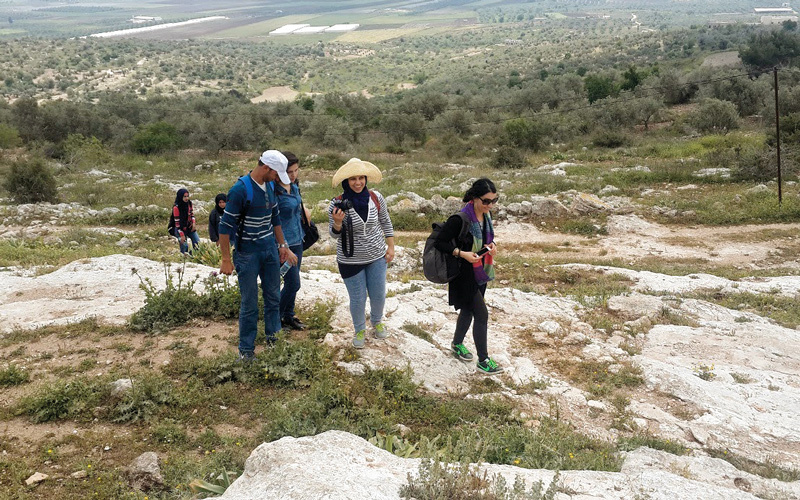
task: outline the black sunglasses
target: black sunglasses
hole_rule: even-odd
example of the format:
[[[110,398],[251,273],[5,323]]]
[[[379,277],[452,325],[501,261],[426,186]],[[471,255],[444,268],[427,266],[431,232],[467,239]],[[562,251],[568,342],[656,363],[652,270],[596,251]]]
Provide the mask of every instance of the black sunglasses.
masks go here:
[[[484,206],[488,206],[494,203],[494,204],[498,203],[499,199],[499,196],[493,199],[479,198],[480,200]]]

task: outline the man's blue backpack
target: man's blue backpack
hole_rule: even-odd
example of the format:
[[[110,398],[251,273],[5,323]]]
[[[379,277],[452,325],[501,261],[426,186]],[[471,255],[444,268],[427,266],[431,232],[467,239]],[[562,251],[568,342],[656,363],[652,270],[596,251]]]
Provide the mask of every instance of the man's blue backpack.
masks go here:
[[[247,212],[253,200],[253,189],[249,174],[248,174],[238,178],[237,182],[241,182],[245,186],[246,198],[237,222],[237,231],[234,238],[231,239],[231,245],[236,248],[239,242],[241,241],[244,229],[244,223]]]

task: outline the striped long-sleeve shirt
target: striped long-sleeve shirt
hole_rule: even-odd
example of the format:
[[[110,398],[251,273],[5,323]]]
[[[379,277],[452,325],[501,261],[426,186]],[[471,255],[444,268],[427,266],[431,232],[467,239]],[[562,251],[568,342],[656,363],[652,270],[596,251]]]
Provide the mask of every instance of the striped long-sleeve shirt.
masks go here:
[[[268,245],[276,245],[273,226],[280,226],[279,208],[273,190],[262,188],[248,176],[244,181],[252,183],[253,199],[245,215],[242,237],[238,250],[243,253],[250,253],[262,250]],[[228,234],[232,239],[237,235],[239,218],[247,198],[245,186],[237,181],[229,191],[227,204],[219,228],[220,234]]]
[[[367,264],[385,256],[387,248],[385,239],[394,236],[393,228],[383,196],[378,191],[373,191],[381,207],[376,206],[371,196],[370,199],[367,220],[363,221],[353,208],[348,210],[348,216],[352,220],[354,239],[354,249],[352,257],[345,257],[342,248],[341,234],[333,231],[333,220],[332,213],[334,205],[332,200],[328,210],[329,220],[329,234],[337,240],[337,261],[342,264],[357,265]]]

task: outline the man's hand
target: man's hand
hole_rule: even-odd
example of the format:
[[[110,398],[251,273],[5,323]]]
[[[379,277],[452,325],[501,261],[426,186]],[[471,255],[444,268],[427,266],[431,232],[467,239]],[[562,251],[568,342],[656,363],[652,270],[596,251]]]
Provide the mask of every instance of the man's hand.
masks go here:
[[[220,273],[226,275],[232,275],[234,268],[231,257],[230,238],[229,234],[220,234],[220,238],[219,241],[221,256]]]
[[[279,248],[280,263],[283,263],[287,261],[293,266],[297,265],[298,260],[296,255],[287,248]]]

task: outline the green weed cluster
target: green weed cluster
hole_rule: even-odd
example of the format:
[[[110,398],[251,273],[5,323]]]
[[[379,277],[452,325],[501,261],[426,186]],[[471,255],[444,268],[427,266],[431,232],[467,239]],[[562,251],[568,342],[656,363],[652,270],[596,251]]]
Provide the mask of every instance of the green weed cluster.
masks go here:
[[[706,450],[711,457],[722,459],[730,463],[735,467],[740,470],[769,479],[775,479],[785,482],[794,482],[800,480],[800,469],[782,466],[776,463],[772,460],[761,462],[747,458],[732,452],[726,449],[709,449]]]
[[[160,332],[183,324],[193,318],[201,317],[218,318],[232,318],[238,315],[240,300],[240,294],[237,286],[233,285],[227,278],[213,273],[203,280],[206,291],[203,295],[194,291],[195,280],[184,281],[184,266],[177,271],[177,279],[172,277],[169,264],[165,264],[165,289],[158,290],[148,278],[141,279],[140,287],[145,293],[145,305],[131,316],[129,324],[133,330],[148,332]]]
[[[629,363],[621,363],[612,367],[612,363],[595,361],[583,361],[577,362],[565,360],[558,360],[552,364],[558,370],[564,373],[570,380],[583,386],[592,395],[598,397],[609,397],[618,389],[637,387],[644,383],[642,368]]]
[[[146,374],[132,380],[132,387],[117,395],[112,394],[112,385],[109,377],[95,378],[82,377],[67,381],[58,381],[48,384],[36,393],[23,399],[18,406],[17,412],[30,416],[32,421],[38,423],[71,419],[81,421],[99,418],[118,423],[148,421],[157,416],[163,409],[180,407],[181,401],[172,382],[160,375]]]
[[[20,368],[14,364],[9,364],[8,366],[0,370],[0,387],[9,387],[19,385],[26,383],[30,380],[30,375],[28,371],[23,368]]]
[[[541,481],[534,483],[529,490],[523,479],[517,476],[513,485],[509,486],[502,475],[489,477],[487,471],[482,473],[476,468],[464,463],[450,465],[423,459],[417,475],[408,474],[408,483],[400,489],[400,498],[422,500],[552,500],[559,491],[557,473],[546,490]]]

